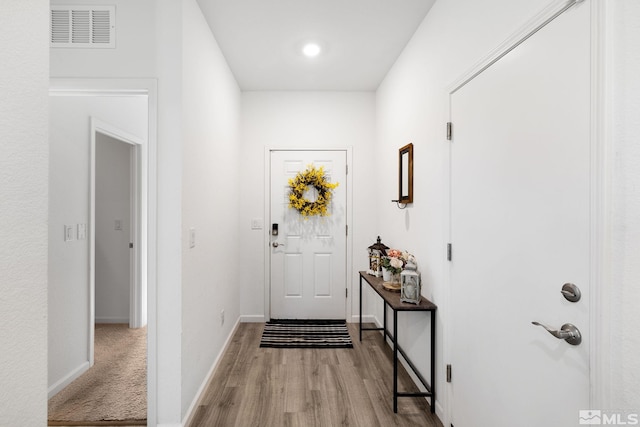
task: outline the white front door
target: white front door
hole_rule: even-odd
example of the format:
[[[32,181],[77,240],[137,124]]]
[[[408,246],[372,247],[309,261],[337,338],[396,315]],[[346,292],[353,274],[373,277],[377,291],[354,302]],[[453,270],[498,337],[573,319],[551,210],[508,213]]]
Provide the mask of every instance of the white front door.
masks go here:
[[[271,319],[345,319],[346,313],[346,151],[271,151],[270,230],[277,224],[277,235],[271,232],[270,245]],[[339,185],[333,192],[333,196],[328,208],[330,216],[314,216],[305,218],[295,209],[289,207],[289,191],[288,180],[305,171],[310,164],[318,168],[323,167],[328,180]],[[307,199],[314,200],[317,195],[314,187],[310,186],[305,195]]]
[[[451,146],[451,300],[452,424],[456,427],[579,426],[579,410],[589,409],[590,333],[589,329],[590,285],[590,178],[590,3],[586,1],[564,13],[451,96],[453,139]],[[575,346],[553,336],[533,321],[558,329],[565,323],[575,324],[582,333],[582,344]],[[561,287],[568,282],[576,284],[583,293],[580,302],[568,302],[561,293]]]

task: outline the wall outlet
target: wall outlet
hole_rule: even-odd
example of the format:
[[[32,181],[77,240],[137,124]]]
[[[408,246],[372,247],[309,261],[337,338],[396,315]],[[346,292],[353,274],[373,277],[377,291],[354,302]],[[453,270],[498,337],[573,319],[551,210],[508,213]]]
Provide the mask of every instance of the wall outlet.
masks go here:
[[[225,314],[224,310],[221,310],[220,317],[221,322],[221,326],[225,325],[224,324],[225,318]]]

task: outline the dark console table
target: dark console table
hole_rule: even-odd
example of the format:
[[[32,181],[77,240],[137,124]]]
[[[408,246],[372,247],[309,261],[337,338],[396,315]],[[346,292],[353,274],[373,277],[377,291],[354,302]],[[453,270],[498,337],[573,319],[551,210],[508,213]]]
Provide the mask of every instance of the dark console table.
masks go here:
[[[435,413],[435,333],[436,315],[437,306],[422,296],[420,302],[416,304],[400,302],[400,292],[392,292],[383,288],[383,278],[372,276],[360,270],[360,284],[359,338],[362,342],[362,331],[384,331],[384,336],[390,338],[393,344],[393,405],[394,413],[397,413],[397,397],[430,397],[430,412]],[[397,336],[397,314],[400,311],[422,312],[427,311],[431,313],[431,352],[430,375],[431,386],[426,381],[398,344]],[[384,316],[382,328],[366,328],[362,326],[362,295],[363,281],[367,282],[372,289],[381,297],[384,303]],[[423,385],[427,391],[411,393],[398,391],[398,353],[400,353]],[[393,310],[393,333],[391,334],[387,327],[387,306]]]

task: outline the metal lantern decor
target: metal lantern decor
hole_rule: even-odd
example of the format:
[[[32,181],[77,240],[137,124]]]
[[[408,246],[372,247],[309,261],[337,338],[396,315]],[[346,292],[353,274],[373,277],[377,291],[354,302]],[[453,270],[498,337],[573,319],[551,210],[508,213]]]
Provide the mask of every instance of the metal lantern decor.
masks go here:
[[[416,265],[412,263],[407,263],[400,275],[401,279],[401,294],[400,298],[402,302],[407,302],[416,304],[420,304],[421,294],[420,276],[416,269]]]
[[[386,249],[390,249],[381,242],[380,236],[377,236],[377,242],[368,247],[369,264],[369,268],[367,273],[376,277],[382,277],[382,270],[381,261],[382,257],[386,255]]]

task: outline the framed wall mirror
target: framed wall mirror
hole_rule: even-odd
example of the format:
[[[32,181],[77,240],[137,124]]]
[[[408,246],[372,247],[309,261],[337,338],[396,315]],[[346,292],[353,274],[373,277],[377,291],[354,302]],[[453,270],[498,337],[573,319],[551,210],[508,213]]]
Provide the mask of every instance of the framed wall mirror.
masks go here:
[[[399,202],[405,204],[413,202],[413,144],[410,143],[399,149]]]

